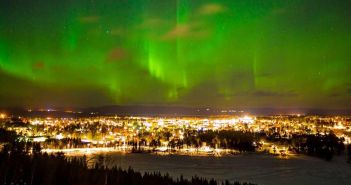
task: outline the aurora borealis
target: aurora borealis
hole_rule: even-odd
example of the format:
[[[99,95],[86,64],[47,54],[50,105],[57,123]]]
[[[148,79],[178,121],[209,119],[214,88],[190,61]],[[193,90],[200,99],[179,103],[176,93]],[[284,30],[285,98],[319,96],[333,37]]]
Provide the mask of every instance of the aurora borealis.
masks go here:
[[[0,6],[0,106],[38,106],[86,106],[140,104],[232,107],[275,107],[328,108],[351,108],[351,2],[347,0],[221,0],[214,1],[198,0],[50,0],[23,1],[15,0],[2,0]]]

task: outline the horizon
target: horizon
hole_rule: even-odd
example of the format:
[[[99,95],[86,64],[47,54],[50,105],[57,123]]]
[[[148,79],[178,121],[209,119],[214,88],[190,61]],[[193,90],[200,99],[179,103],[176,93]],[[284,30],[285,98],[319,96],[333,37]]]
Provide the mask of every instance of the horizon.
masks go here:
[[[105,106],[77,107],[53,107],[47,108],[39,107],[41,108],[29,107],[0,107],[0,113],[5,113],[18,116],[23,115],[53,116],[70,115],[91,116],[105,116],[109,115],[134,116],[160,116],[164,115],[175,116],[215,116],[226,115],[230,116],[241,115],[264,116],[270,116],[283,115],[289,116],[293,115],[304,116],[314,116],[312,115],[321,116],[346,116],[351,115],[351,109],[329,109],[307,108],[285,107],[276,108],[262,107],[250,108],[240,107],[216,107],[204,106],[200,107],[192,106],[157,105],[107,105]]]

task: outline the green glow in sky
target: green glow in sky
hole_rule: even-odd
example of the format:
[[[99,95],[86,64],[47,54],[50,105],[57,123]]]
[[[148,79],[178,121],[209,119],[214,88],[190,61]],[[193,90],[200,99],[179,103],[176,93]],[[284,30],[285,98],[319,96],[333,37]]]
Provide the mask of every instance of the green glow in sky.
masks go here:
[[[76,0],[39,0],[33,1],[5,0],[0,3],[0,106],[93,106],[117,104],[144,104],[231,107],[256,107],[341,108],[351,108],[351,2],[346,0],[212,0],[108,0],[90,1]]]

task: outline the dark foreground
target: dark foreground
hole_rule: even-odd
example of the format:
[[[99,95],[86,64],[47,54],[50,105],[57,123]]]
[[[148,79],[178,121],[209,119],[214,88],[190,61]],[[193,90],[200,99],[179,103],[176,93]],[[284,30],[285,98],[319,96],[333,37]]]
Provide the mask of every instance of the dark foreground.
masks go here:
[[[101,157],[97,160],[96,165],[92,168],[88,168],[86,157],[66,159],[64,155],[60,153],[53,155],[44,154],[40,153],[40,147],[26,143],[14,143],[10,145],[5,145],[3,149],[0,153],[0,184],[34,184],[38,185],[43,184],[60,185],[64,184],[68,185],[71,184],[98,185],[102,184],[117,185],[184,185],[217,185],[219,183],[213,179],[209,180],[198,177],[193,177],[190,179],[185,179],[181,176],[175,180],[167,174],[162,176],[159,172],[141,174],[140,172],[137,172],[130,168],[126,170],[117,167],[107,168],[104,166],[108,161]],[[220,184],[229,185],[251,185],[251,183],[241,183],[237,182],[231,183],[227,181]],[[32,151],[31,155],[27,154]]]

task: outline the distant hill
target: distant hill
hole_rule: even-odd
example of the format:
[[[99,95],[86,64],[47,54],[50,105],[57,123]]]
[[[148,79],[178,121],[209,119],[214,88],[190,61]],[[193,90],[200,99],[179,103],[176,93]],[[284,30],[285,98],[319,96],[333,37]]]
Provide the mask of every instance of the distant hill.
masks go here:
[[[44,109],[35,109],[29,110],[22,108],[0,108],[0,112],[4,112],[9,115],[22,116],[38,116],[42,117],[46,116],[57,117],[78,117],[89,116],[112,115],[118,115],[125,116],[129,115],[140,116],[193,116],[238,115],[244,115],[248,114],[265,116],[268,115],[286,115],[290,114],[313,115],[351,115],[351,110],[337,110],[329,109],[331,110],[317,109],[306,109],[280,108],[282,109],[274,108],[257,108],[235,109],[224,109],[205,107],[198,108],[194,107],[172,106],[141,105],[110,105],[106,106],[83,108],[72,108],[68,109],[66,108]]]

